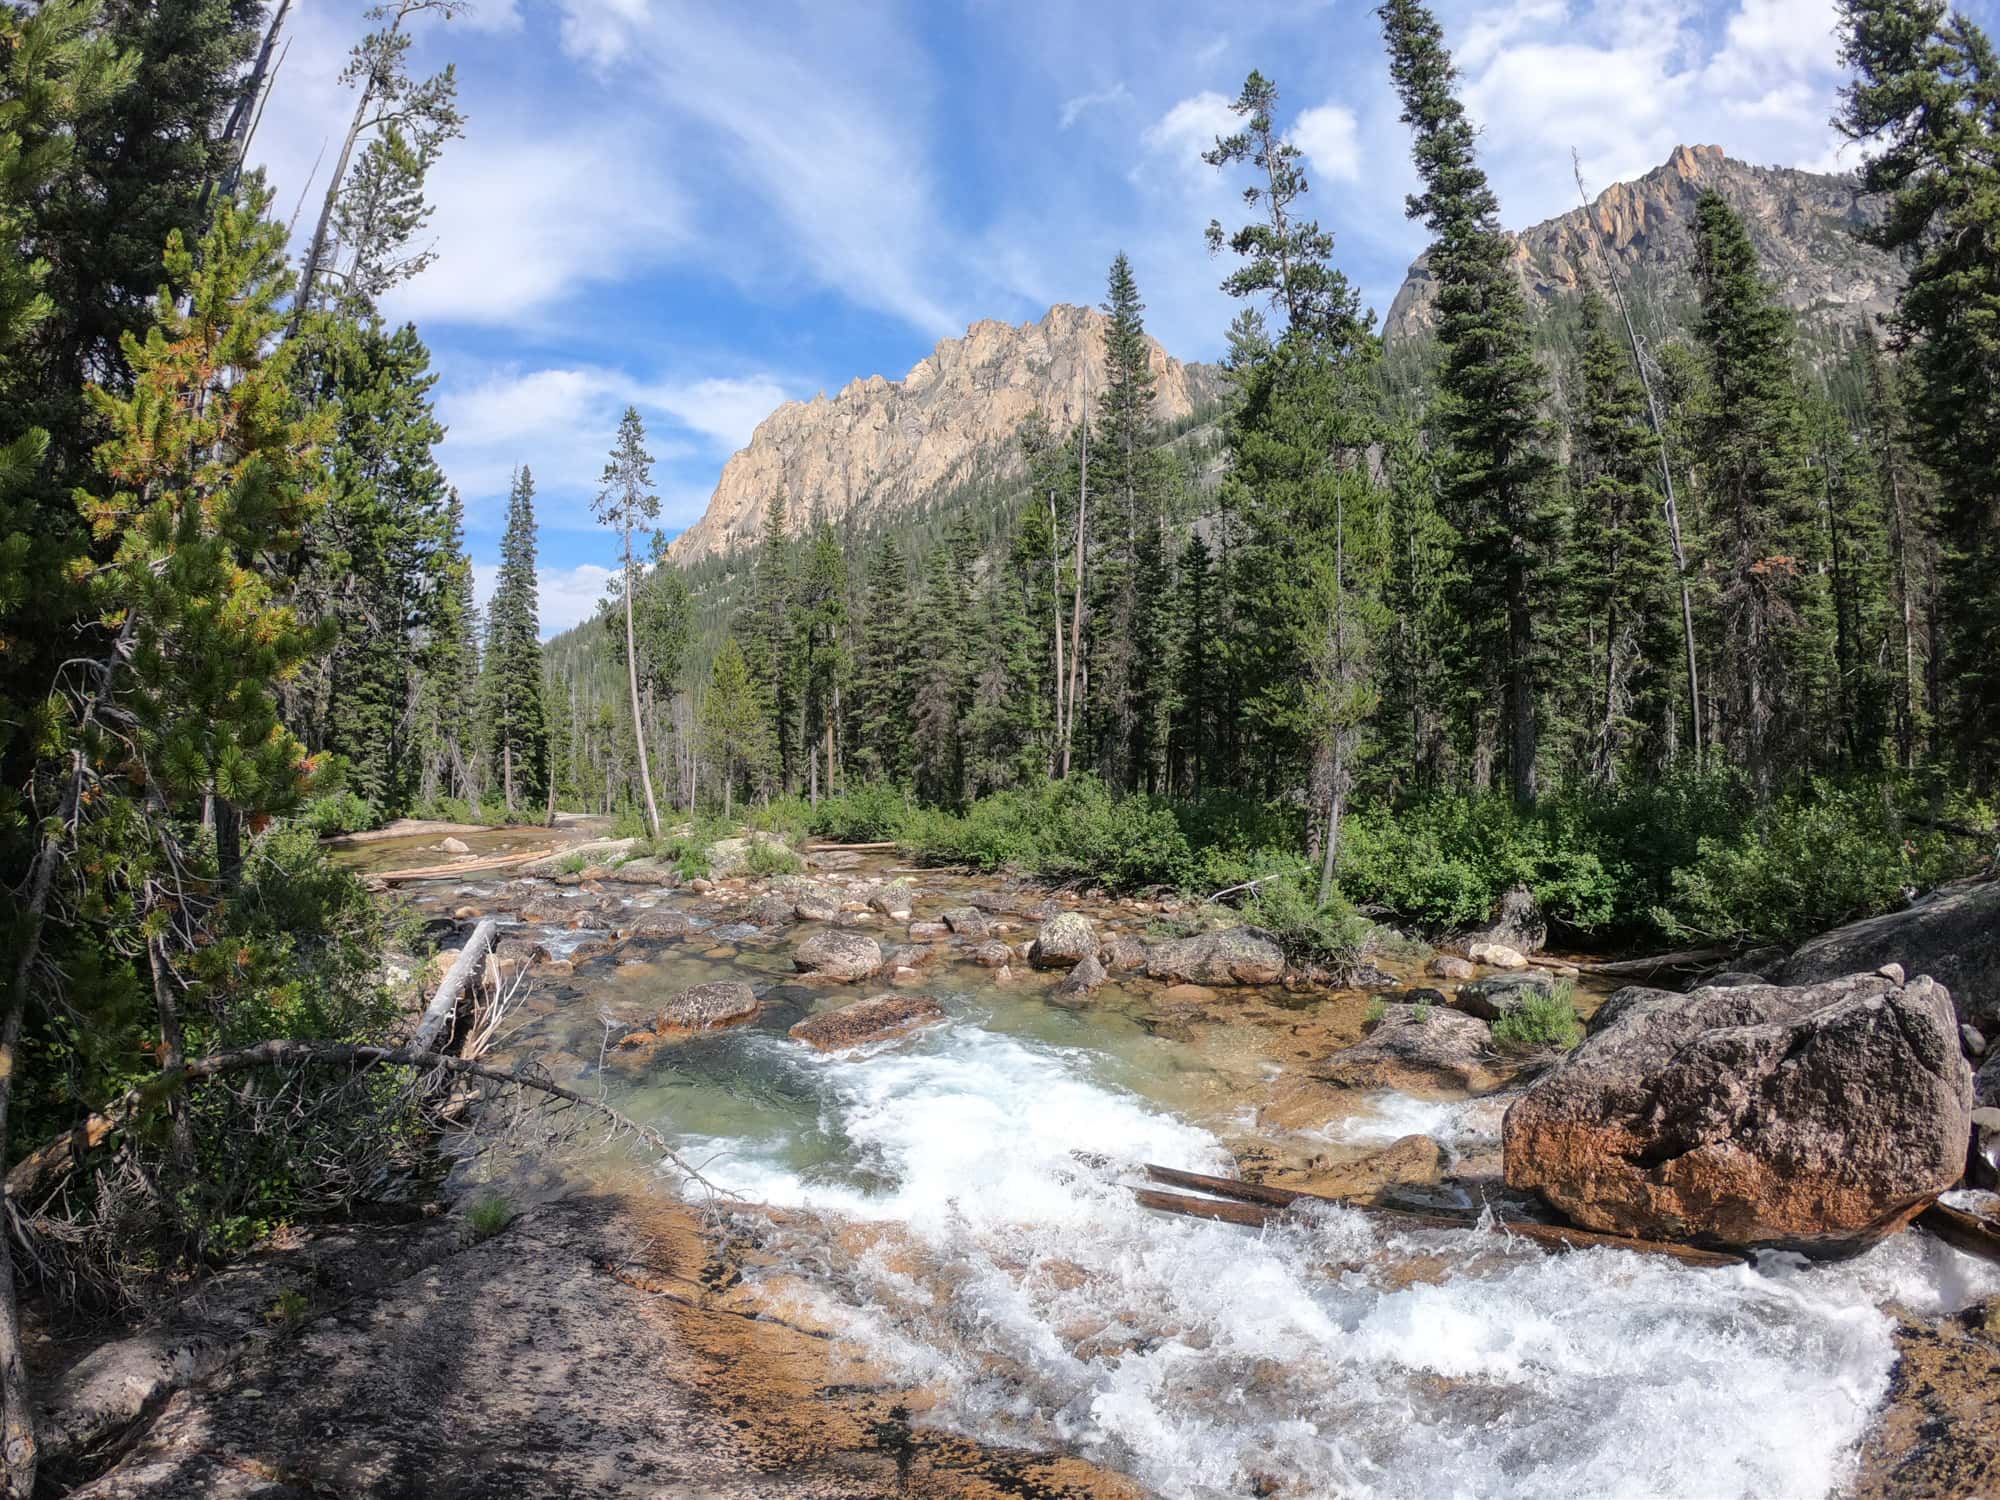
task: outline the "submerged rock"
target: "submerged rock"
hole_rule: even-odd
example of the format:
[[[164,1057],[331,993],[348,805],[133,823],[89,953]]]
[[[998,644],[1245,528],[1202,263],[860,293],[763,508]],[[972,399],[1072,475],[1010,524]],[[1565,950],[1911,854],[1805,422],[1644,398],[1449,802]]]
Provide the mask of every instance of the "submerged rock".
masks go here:
[[[1104,966],[1096,956],[1090,955],[1078,962],[1060,984],[1056,993],[1063,996],[1083,996],[1092,993],[1105,983],[1107,976]]]
[[[1624,989],[1605,1004],[1585,1042],[1526,1091],[1507,1111],[1503,1131],[1507,1183],[1536,1193],[1580,1225],[1614,1233],[1745,1247],[1776,1246],[1822,1256],[1858,1252],[1901,1227],[1964,1171],[1972,1105],[1971,1073],[1959,1051],[1950,996],[1936,981],[1867,973],[1808,987],[1703,988],[1686,995],[1641,988]]]
[[[656,908],[629,913],[621,923],[619,930],[629,935],[658,939],[685,937],[693,928],[687,913],[672,909]]]
[[[1907,910],[1857,921],[1806,941],[1786,960],[1778,977],[1792,985],[1813,983],[1898,962],[1907,973],[1931,976],[1948,989],[1959,1010],[1959,1019],[1981,1026],[2000,1024],[2000,881],[1987,881],[1943,891]]]
[[[466,855],[471,853],[470,847],[462,840],[454,836],[449,836],[443,840],[439,846],[442,852],[453,855]]]
[[[1261,931],[1247,927],[1236,927],[1158,943],[1150,948],[1145,971],[1152,977],[1175,983],[1190,983],[1208,986],[1276,984],[1284,975],[1286,958],[1276,942]]]
[[[1477,967],[1467,959],[1448,955],[1441,955],[1429,961],[1426,971],[1431,977],[1449,980],[1470,980],[1477,976]]]
[[[799,971],[830,979],[850,981],[871,977],[883,967],[882,949],[874,938],[850,931],[836,929],[817,933],[801,944],[794,954],[794,964]]]
[[[990,940],[978,944],[972,954],[975,961],[981,965],[990,968],[999,968],[1010,964],[1014,956],[1012,949],[1004,941]]]
[[[750,1021],[762,1008],[750,985],[738,982],[713,982],[691,987],[673,998],[654,1016],[649,1028],[630,1033],[619,1040],[618,1047],[628,1051],[642,1049],[674,1036],[722,1028]]]
[[[1065,911],[1054,915],[1044,922],[1028,954],[1029,962],[1036,968],[1071,968],[1087,957],[1094,957],[1100,944],[1090,920],[1079,913]]]
[[[946,1018],[939,1001],[927,994],[881,994],[808,1017],[790,1028],[788,1036],[822,1051],[839,1050],[899,1036]]]
[[[1278,1185],[1366,1204],[1384,1205],[1400,1197],[1394,1190],[1437,1186],[1443,1178],[1447,1155],[1441,1145],[1428,1135],[1414,1134],[1400,1138],[1382,1150],[1354,1161],[1315,1165],[1294,1180],[1289,1176]]]
[[[991,931],[991,922],[977,907],[968,905],[951,908],[942,912],[941,919],[954,934],[975,942],[983,941]]]
[[[1344,1088],[1414,1092],[1462,1091],[1476,1092],[1498,1087],[1508,1076],[1493,1054],[1491,1033],[1484,1020],[1448,1008],[1390,1003],[1363,1043],[1336,1052],[1312,1071],[1320,1081]]]

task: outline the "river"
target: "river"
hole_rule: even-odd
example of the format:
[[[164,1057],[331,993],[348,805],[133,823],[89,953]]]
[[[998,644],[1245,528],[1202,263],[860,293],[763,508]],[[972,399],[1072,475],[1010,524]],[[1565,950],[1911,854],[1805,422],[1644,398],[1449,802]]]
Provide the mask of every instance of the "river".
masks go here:
[[[529,989],[505,1042],[671,1135],[714,1184],[782,1213],[756,1215],[757,1275],[770,1312],[823,1327],[895,1381],[924,1393],[930,1418],[987,1441],[1080,1454],[1167,1496],[1582,1497],[1806,1500],[1837,1493],[1891,1377],[1895,1309],[1935,1316],[2000,1291],[1996,1270],[1913,1232],[1835,1267],[1772,1254],[1745,1268],[1707,1271],[1609,1249],[1547,1257],[1497,1233],[1392,1235],[1342,1208],[1263,1232],[1166,1216],[1138,1207],[1130,1191],[1146,1162],[1227,1174],[1253,1154],[1290,1166],[1354,1157],[1415,1132],[1444,1145],[1463,1193],[1496,1163],[1501,1102],[1374,1093],[1289,1131],[1258,1117],[1304,1060],[1357,1033],[1365,996],[1222,995],[1191,1024],[1161,1026],[1159,985],[1111,985],[1086,1004],[1057,1003],[1050,975],[1007,981],[955,955],[924,974],[948,1019],[916,1036],[851,1053],[819,1054],[785,1036],[801,1016],[875,991],[796,983],[789,954],[811,927],[751,930],[715,897],[609,884],[570,889],[564,900],[685,907],[704,929],[676,943],[627,943]],[[716,978],[750,982],[764,1003],[755,1021],[624,1058],[608,1041],[682,988]],[[431,911],[505,905],[498,878],[420,887]],[[969,897],[964,877],[925,874],[917,919]],[[546,925],[535,929],[558,959],[583,938]],[[885,945],[901,926],[875,919]]]

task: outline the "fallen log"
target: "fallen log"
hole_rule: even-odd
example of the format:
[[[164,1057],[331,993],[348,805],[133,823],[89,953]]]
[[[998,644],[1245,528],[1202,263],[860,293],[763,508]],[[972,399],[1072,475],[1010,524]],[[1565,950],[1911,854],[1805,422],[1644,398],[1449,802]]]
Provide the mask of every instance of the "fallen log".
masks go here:
[[[2000,1263],[2000,1227],[1988,1220],[1935,1201],[1913,1221],[1956,1249]]]
[[[483,973],[482,960],[493,943],[497,927],[496,919],[490,916],[481,920],[444,977],[411,1038],[410,1046],[423,1050],[436,1050],[454,1021],[464,992],[476,972]]]
[[[451,878],[466,874],[480,873],[548,858],[552,852],[548,848],[517,853],[469,858],[454,863],[372,873],[372,878],[389,885],[422,880]]]
[[[1612,977],[1627,976],[1644,977],[1669,969],[1700,967],[1729,958],[1739,951],[1731,945],[1721,944],[1695,949],[1683,950],[1633,959],[1604,962],[1583,962],[1576,965],[1581,972]]]
[[[839,850],[857,852],[870,852],[896,849],[900,846],[897,840],[855,843],[817,842],[802,846],[802,852],[818,852]]]
[[[1146,1171],[1154,1181],[1216,1194],[1233,1201],[1223,1202],[1136,1189],[1142,1206],[1259,1228],[1303,1201],[1326,1203],[1356,1211],[1387,1229],[1468,1231],[1480,1227],[1479,1219],[1376,1207],[1331,1197],[1148,1164]],[[1532,1221],[1495,1221],[1494,1229],[1526,1240],[1551,1253],[1604,1247],[1669,1258],[1694,1267],[1719,1268],[1742,1264],[1744,1257],[1733,1253],[1665,1242],[1642,1240]]]

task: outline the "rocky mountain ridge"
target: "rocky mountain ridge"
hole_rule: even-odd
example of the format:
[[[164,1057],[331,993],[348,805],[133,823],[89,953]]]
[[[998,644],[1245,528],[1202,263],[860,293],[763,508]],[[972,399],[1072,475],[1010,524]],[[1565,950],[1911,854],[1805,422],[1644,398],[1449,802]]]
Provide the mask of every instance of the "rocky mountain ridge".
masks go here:
[[[1077,422],[1087,378],[1093,397],[1105,387],[1105,315],[1096,309],[1058,303],[1039,321],[1014,325],[995,320],[975,322],[962,338],[945,338],[899,382],[876,375],[854,380],[833,396],[784,403],[757,427],[749,445],[728,459],[703,517],[671,543],[668,556],[685,565],[755,540],[773,494],[786,496],[791,527],[901,510],[955,486],[1018,472],[1022,463],[1016,440],[1021,421],[1038,408],[1059,432]],[[1221,374],[1213,366],[1178,361],[1151,342],[1157,416],[1168,423],[1187,417],[1219,395]]]
[[[1713,187],[1742,213],[1761,260],[1783,299],[1809,323],[1851,323],[1889,312],[1904,278],[1896,257],[1864,243],[1855,231],[1879,217],[1879,206],[1861,194],[1855,177],[1779,167],[1758,167],[1727,156],[1719,145],[1677,146],[1666,163],[1631,182],[1612,184],[1591,203],[1513,235],[1516,266],[1534,306],[1549,306],[1580,291],[1579,265],[1601,277],[1606,260],[1615,262],[1626,284],[1664,283],[1669,291],[1686,283],[1694,262],[1693,226],[1697,200]],[[1434,325],[1436,288],[1424,256],[1412,265],[1385,318],[1384,334],[1391,342],[1428,332]]]

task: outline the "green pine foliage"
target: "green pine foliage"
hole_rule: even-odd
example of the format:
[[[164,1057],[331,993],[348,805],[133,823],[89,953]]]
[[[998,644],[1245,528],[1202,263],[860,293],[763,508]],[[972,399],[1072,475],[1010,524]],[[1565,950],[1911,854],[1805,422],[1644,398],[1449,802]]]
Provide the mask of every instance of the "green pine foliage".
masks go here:
[[[537,533],[533,506],[534,486],[529,469],[517,469],[511,485],[499,576],[488,608],[480,692],[486,758],[492,770],[493,783],[509,816],[538,804],[545,794],[548,769],[543,673],[539,635],[536,571]]]

